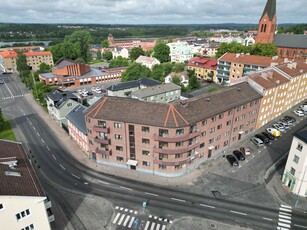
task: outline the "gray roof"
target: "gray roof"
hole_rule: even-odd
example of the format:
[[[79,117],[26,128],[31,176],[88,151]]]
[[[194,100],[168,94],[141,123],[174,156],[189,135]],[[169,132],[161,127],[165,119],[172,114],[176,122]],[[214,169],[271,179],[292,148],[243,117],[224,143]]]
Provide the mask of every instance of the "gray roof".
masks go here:
[[[64,67],[77,64],[78,63],[72,60],[64,59],[61,60],[56,64],[57,65],[53,67],[56,69],[60,69]]]
[[[138,87],[142,85],[148,87],[162,84],[158,81],[153,79],[147,78],[142,78],[137,80],[120,83],[115,84],[108,87],[107,89],[111,91],[117,91],[132,88]]]
[[[307,143],[307,126],[304,127],[295,133],[294,136],[298,138],[306,143]]]
[[[297,35],[299,34],[292,35],[280,34],[276,34],[274,38],[274,42],[275,46],[279,47],[298,48],[307,48],[307,35]]]
[[[172,91],[176,90],[180,90],[181,88],[181,87],[173,83],[167,83],[169,84],[165,84],[153,86],[147,88],[141,89],[131,93],[132,98],[134,96],[138,98],[151,97],[149,96],[157,95]]]
[[[83,112],[87,108],[82,105],[78,105],[73,109],[66,115],[66,118],[85,135],[87,135],[86,126],[85,116]]]
[[[55,89],[48,94],[47,93],[47,97],[53,101],[55,105],[56,108],[60,108],[64,103],[70,99],[77,101],[78,101],[78,97],[77,96],[72,93],[74,92],[68,91],[62,91],[58,89]]]

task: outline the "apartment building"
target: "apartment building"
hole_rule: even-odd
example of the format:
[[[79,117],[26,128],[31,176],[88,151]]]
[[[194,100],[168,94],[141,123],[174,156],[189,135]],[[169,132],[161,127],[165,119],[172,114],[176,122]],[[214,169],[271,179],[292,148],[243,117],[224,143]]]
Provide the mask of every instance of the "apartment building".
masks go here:
[[[307,127],[304,127],[303,129],[295,133],[292,142],[285,169],[283,174],[282,183],[290,189],[293,194],[300,196],[307,197]]]
[[[0,63],[1,67],[7,71],[8,72],[15,72],[13,71],[17,70],[17,66],[16,62],[17,54],[15,51],[9,50],[4,51],[0,52]]]
[[[188,70],[194,70],[197,78],[202,79],[209,81],[217,82],[216,73],[217,75],[217,61],[216,59],[212,59],[200,57],[195,57],[191,59],[190,60],[188,64]]]
[[[15,229],[19,230],[46,229],[46,230],[51,229],[50,222],[54,221],[54,216],[51,210],[51,203],[47,198],[31,165],[21,143],[4,140],[0,140],[0,200],[0,217],[1,229]]]
[[[182,42],[179,41],[175,42],[166,44],[170,47],[170,56],[171,62],[182,63],[187,62],[193,57],[193,53],[192,48],[187,42]]]
[[[89,151],[97,163],[119,167],[162,176],[171,177],[182,175],[192,170],[204,161],[216,156],[228,147],[235,143],[248,133],[253,131],[256,125],[261,95],[245,82],[213,93],[209,93],[183,101],[176,101],[168,104],[147,102],[129,98],[107,97],[102,99],[88,109],[85,113],[89,142]]]
[[[39,67],[41,63],[44,63],[50,66],[51,67],[55,66],[54,65],[52,53],[49,51],[42,51],[40,52],[25,52],[24,54],[26,57],[27,61],[27,65],[31,67],[31,70],[35,71],[39,70]]]
[[[254,55],[244,54],[227,53],[218,59],[217,76],[219,82],[228,81],[232,84],[235,84],[242,81],[246,77],[253,72],[258,71],[267,67],[277,65],[283,63],[285,59],[278,58],[277,56],[273,57],[258,56]]]

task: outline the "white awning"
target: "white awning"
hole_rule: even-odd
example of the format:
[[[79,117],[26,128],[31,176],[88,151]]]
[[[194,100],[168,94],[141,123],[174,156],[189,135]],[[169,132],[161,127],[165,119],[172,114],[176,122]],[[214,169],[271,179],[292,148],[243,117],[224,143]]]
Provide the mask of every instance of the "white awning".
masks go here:
[[[240,131],[239,134],[244,134],[245,132],[244,131]]]
[[[215,149],[215,146],[211,146],[207,149],[211,150]]]
[[[139,161],[133,160],[128,160],[127,165],[137,166],[138,162]]]

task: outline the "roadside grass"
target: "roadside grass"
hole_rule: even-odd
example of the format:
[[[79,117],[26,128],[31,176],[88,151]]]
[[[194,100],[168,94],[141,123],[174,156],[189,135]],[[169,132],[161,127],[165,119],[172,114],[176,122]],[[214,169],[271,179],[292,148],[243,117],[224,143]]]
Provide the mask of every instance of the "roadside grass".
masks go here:
[[[16,139],[10,124],[9,123],[7,119],[7,118],[4,117],[4,122],[0,128],[0,139],[4,139],[9,140],[16,141]]]

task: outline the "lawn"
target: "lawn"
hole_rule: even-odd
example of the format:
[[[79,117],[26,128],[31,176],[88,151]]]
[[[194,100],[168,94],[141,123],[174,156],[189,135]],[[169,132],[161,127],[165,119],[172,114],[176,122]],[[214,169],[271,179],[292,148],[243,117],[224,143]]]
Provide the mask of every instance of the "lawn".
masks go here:
[[[4,123],[0,128],[0,139],[4,139],[11,140],[15,141],[16,139],[12,129],[7,119],[5,117],[4,119]]]

